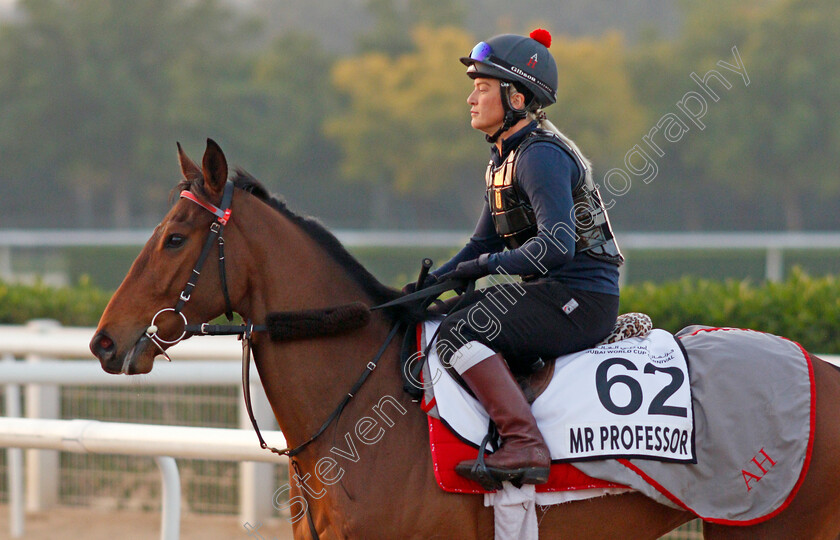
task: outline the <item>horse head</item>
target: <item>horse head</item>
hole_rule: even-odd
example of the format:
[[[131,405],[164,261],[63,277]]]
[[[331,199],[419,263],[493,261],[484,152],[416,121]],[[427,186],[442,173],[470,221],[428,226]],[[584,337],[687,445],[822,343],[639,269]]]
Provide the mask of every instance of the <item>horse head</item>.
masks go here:
[[[225,297],[220,286],[220,265],[215,262],[221,244],[210,246],[206,264],[194,270],[213,226],[218,228],[220,220],[201,204],[217,207],[221,204],[228,176],[227,161],[220,147],[209,138],[201,167],[192,161],[178,143],[178,155],[183,179],[178,186],[182,194],[154,231],[106,308],[90,345],[91,352],[99,359],[104,370],[110,373],[146,373],[151,370],[155,356],[185,336],[187,322],[203,322],[219,315],[227,309]],[[245,290],[243,273],[226,272],[226,286],[234,303],[241,301]],[[224,248],[230,257],[238,242],[230,241],[240,234],[235,225],[224,228],[224,239],[231,242]],[[198,285],[194,290],[184,290],[187,283]]]
[[[190,159],[178,144],[178,157],[183,178],[176,188],[180,196],[149,239],[103,313],[90,347],[106,372],[132,374],[150,372],[155,356],[195,331],[197,325],[211,320],[223,313],[237,312],[245,319],[264,322],[269,311],[315,309],[360,301],[367,305],[385,302],[399,296],[398,292],[379,283],[341,244],[335,236],[316,220],[293,213],[282,200],[272,197],[258,181],[241,170],[229,181],[226,157],[217,144],[209,139],[200,167]]]

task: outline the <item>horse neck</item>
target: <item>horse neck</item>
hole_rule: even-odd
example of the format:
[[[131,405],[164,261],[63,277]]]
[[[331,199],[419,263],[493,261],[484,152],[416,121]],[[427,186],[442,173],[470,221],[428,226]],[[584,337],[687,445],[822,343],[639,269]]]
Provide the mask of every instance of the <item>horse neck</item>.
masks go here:
[[[265,336],[256,336],[253,347],[255,362],[268,398],[281,429],[290,445],[299,444],[309,438],[347,393],[364,368],[384,342],[392,323],[379,312],[374,312],[370,323],[363,328],[343,334],[284,342],[272,342]],[[248,292],[242,304],[236,308],[242,316],[261,323],[270,312],[325,308],[356,301],[372,306],[373,301],[341,265],[319,244],[304,231],[273,210],[269,212],[245,212],[250,216],[242,228],[260,227],[271,232],[249,236]],[[375,389],[366,401],[376,400],[376,393],[399,391],[400,383],[396,369],[380,370],[365,386]],[[394,363],[397,355],[396,339],[383,358],[383,363]],[[361,395],[355,400],[354,407],[366,399]]]

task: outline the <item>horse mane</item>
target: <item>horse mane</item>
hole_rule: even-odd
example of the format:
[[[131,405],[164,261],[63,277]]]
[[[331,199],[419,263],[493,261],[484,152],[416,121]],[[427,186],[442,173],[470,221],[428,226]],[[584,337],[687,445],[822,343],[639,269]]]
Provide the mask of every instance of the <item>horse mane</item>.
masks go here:
[[[236,169],[231,180],[236,188],[250,193],[273,208],[300,228],[327,252],[373,300],[375,304],[385,303],[401,295],[400,291],[384,285],[364,267],[318,219],[310,216],[302,216],[289,209],[284,200],[269,193],[262,183],[242,169]],[[186,189],[206,197],[202,179],[183,179],[176,187],[172,194]],[[386,309],[386,314],[393,319],[400,316],[402,310]]]

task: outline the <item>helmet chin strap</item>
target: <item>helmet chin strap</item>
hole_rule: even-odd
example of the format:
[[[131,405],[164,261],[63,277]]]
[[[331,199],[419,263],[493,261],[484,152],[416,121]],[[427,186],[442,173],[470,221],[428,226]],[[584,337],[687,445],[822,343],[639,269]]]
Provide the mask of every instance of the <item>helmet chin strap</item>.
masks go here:
[[[504,113],[503,125],[492,135],[484,135],[488,143],[495,144],[500,136],[518,122],[527,117],[527,111],[525,108],[521,109],[514,109],[510,102],[510,91],[513,85],[506,81],[500,81],[500,95]]]

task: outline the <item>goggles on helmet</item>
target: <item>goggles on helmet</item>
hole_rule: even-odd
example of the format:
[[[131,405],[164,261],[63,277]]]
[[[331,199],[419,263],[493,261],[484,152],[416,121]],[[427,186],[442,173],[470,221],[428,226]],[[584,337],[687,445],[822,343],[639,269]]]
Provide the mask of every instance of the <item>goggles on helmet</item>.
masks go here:
[[[469,55],[469,58],[475,61],[481,62],[486,60],[490,56],[494,53],[491,46],[484,42],[480,42],[473,48]]]

